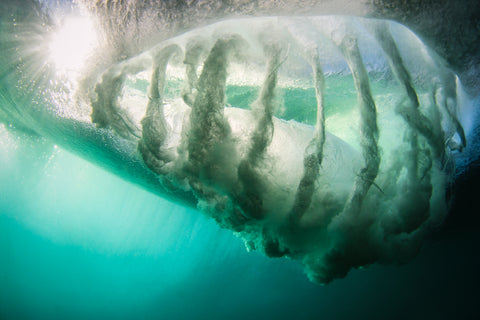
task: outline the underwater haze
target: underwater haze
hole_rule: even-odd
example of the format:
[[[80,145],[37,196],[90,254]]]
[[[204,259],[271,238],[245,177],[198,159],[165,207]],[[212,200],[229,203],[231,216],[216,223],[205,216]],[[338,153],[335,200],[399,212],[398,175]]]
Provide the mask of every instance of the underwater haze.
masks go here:
[[[351,1],[330,2],[210,1],[26,1],[3,1],[0,10],[0,319],[386,319],[474,319],[479,317],[478,205],[480,144],[478,67],[480,59],[474,30],[477,7],[470,2],[440,1],[440,5]],[[438,22],[445,9],[458,24]],[[444,35],[431,30],[437,24]]]

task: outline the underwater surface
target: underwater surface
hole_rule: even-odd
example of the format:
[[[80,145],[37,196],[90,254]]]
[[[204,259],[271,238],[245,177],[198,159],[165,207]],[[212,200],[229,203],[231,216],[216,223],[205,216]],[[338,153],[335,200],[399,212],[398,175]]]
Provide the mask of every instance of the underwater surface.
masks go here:
[[[1,16],[0,159],[0,319],[352,319],[476,319],[479,315],[480,259],[478,255],[479,126],[477,111],[479,100],[472,85],[464,87],[456,71],[408,29],[397,23],[340,16],[300,18],[251,18],[248,9],[233,8],[251,20],[201,21],[202,11],[215,14],[215,3],[191,2],[200,13],[189,22],[172,6],[161,7],[172,14],[153,18],[172,24],[143,40],[128,41],[130,24],[124,23],[114,35],[107,22],[121,6],[137,14],[136,32],[148,33],[149,9],[132,2],[114,2],[109,16],[101,14],[102,2],[25,1],[23,5],[5,2]],[[92,11],[107,25],[85,23]],[[82,36],[103,28],[95,39]]]

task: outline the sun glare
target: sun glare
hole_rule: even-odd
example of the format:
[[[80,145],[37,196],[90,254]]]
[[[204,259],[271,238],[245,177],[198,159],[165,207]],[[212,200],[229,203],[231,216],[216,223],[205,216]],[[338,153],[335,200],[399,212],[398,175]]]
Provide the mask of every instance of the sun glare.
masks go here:
[[[73,75],[79,71],[84,65],[85,61],[92,52],[98,41],[97,34],[94,28],[92,21],[86,17],[66,17],[52,36],[49,45],[49,53],[57,72],[67,75]]]

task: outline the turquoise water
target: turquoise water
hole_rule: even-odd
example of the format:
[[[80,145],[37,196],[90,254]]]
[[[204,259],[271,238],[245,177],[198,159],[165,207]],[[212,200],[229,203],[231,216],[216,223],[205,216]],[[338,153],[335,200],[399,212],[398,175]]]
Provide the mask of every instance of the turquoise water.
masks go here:
[[[289,87],[283,86],[277,89],[276,93],[277,97],[277,105],[274,113],[275,117],[289,121],[294,120],[298,122],[310,125],[315,125],[317,103],[313,83],[305,83],[304,86],[295,86]],[[328,118],[334,115],[339,114],[347,113],[358,108],[357,103],[357,94],[354,84],[353,79],[350,74],[332,74],[325,77],[325,117]],[[238,108],[249,110],[255,102],[258,97],[259,90],[258,86],[238,85],[231,84],[226,87],[225,93],[227,105]],[[397,95],[401,92],[401,88],[391,75],[387,76],[383,73],[376,74],[372,72],[370,75],[373,81],[371,82],[372,92],[375,96],[381,95],[385,97]],[[172,99],[179,96],[182,90],[183,82],[179,81],[169,81],[165,89],[165,99]],[[149,82],[145,80],[141,80],[131,81],[127,80],[125,85],[135,89],[147,96],[148,90]],[[420,90],[419,94],[425,93]]]
[[[319,319],[399,319],[403,318],[422,319],[428,318],[445,319],[469,314],[476,305],[479,260],[467,252],[474,252],[477,241],[473,231],[452,232],[442,239],[429,241],[420,255],[408,265],[385,267],[375,266],[351,273],[345,278],[324,287],[309,283],[298,264],[284,259],[267,259],[258,253],[246,251],[242,242],[228,231],[220,229],[210,220],[195,211],[169,203],[63,150],[53,148],[51,144],[26,139],[17,140],[17,146],[8,153],[10,162],[2,155],[0,195],[0,319],[255,319]]]
[[[478,174],[471,173],[462,190],[448,190],[448,195],[454,194],[453,208],[447,223],[428,238],[417,256],[405,266],[381,266],[376,264],[350,272],[346,277],[323,287],[309,282],[299,262],[288,259],[270,259],[257,252],[248,252],[243,241],[230,231],[222,229],[210,218],[197,210],[167,201],[156,176],[138,160],[136,145],[117,137],[112,131],[95,129],[90,120],[83,122],[55,97],[40,93],[34,80],[25,86],[15,82],[17,75],[25,81],[22,71],[34,72],[42,60],[33,55],[24,69],[15,74],[11,65],[1,63],[0,114],[4,123],[0,125],[0,319],[365,319],[441,319],[466,318],[477,312],[480,259],[474,253],[478,247],[478,220],[473,219],[476,203],[474,193]],[[327,74],[325,102],[328,129],[352,144],[352,133],[358,124],[357,95],[351,74]],[[316,114],[316,98],[310,82],[308,86],[280,86],[275,97],[275,115],[282,119],[313,125]],[[401,141],[388,123],[402,91],[388,72],[369,73],[373,96],[380,111],[380,135],[385,151],[391,146],[384,141]],[[232,84],[226,87],[227,104],[248,110],[258,95],[258,87]],[[179,96],[184,83],[171,81],[167,84],[166,99]],[[126,84],[147,96],[148,81],[138,80]],[[12,117],[25,127],[9,126]],[[430,93],[430,89],[417,88],[419,96]],[[428,104],[430,98],[420,97],[421,103]],[[4,32],[2,39],[12,40]],[[381,186],[373,190],[380,195]],[[32,131],[45,135],[46,140]]]
[[[229,231],[221,229],[211,220],[197,211],[170,203],[40,138],[2,128],[2,148],[0,152],[0,319],[149,319],[306,319],[405,319],[450,319],[470,315],[476,310],[479,260],[471,253],[476,251],[476,229],[454,228],[441,236],[428,241],[418,257],[405,266],[375,266],[351,272],[345,279],[336,281],[324,287],[309,282],[298,263],[284,259],[267,259],[257,252],[247,252],[242,241]]]

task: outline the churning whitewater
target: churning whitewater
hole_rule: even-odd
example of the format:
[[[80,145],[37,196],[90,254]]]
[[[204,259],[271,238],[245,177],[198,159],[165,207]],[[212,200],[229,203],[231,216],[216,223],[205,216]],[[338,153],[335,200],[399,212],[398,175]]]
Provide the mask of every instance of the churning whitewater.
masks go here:
[[[17,89],[2,93],[0,116],[3,122],[41,135],[174,202],[195,207],[243,239],[248,250],[257,250],[270,257],[288,257],[301,263],[311,281],[323,284],[344,276],[352,269],[376,263],[395,263],[407,261],[417,253],[425,236],[442,222],[449,208],[444,194],[453,174],[452,152],[461,151],[466,145],[466,137],[458,116],[462,108],[461,91],[456,75],[407,28],[391,21],[335,16],[316,17],[274,17],[227,20],[194,30],[164,41],[137,56],[109,65],[94,56],[87,57],[83,66],[74,72],[54,70],[55,61],[38,66],[43,50],[21,52],[26,40],[24,30],[11,29],[18,37],[12,43],[21,53],[16,57],[8,56],[16,71],[2,69],[3,79]],[[311,98],[292,103],[288,95],[296,91]],[[346,94],[342,88],[351,88]]]

